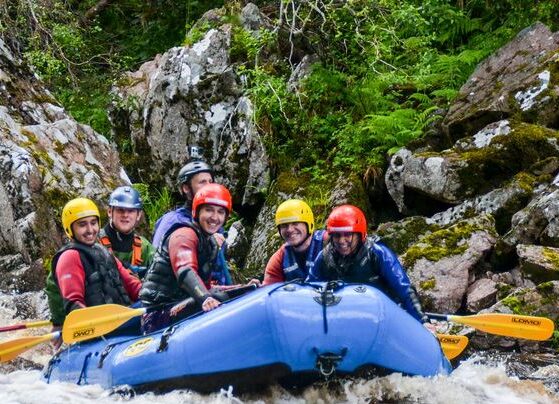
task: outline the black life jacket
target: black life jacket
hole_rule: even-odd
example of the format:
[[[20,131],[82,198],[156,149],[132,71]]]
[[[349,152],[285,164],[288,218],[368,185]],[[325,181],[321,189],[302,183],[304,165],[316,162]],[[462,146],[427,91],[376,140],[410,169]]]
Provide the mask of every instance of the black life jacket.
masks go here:
[[[356,253],[349,257],[343,257],[336,253],[331,242],[326,246],[323,252],[323,258],[324,266],[323,273],[326,279],[331,280],[342,280],[348,283],[366,283],[385,291],[389,289],[387,283],[381,278],[378,259],[373,250],[374,240],[367,238]]]
[[[219,248],[214,238],[203,233],[198,224],[194,222],[188,222],[184,223],[177,223],[169,228],[160,245],[157,249],[154,255],[153,260],[144,279],[140,294],[140,300],[147,305],[175,302],[189,297],[186,291],[180,286],[172,268],[169,255],[169,240],[172,233],[176,230],[182,227],[188,227],[194,230],[198,239],[198,249],[197,253],[198,267],[198,275],[206,285],[208,287],[212,279],[212,272],[219,272],[218,264],[216,259]]]
[[[111,303],[123,305],[130,305],[131,301],[124,287],[114,256],[105,248],[99,244],[88,246],[80,243],[70,242],[57,251],[52,261],[51,270],[56,286],[59,288],[56,272],[56,268],[60,255],[67,250],[78,250],[85,273],[85,301],[87,307]],[[74,303],[65,301],[64,306],[66,313],[69,313],[72,309],[76,308]]]

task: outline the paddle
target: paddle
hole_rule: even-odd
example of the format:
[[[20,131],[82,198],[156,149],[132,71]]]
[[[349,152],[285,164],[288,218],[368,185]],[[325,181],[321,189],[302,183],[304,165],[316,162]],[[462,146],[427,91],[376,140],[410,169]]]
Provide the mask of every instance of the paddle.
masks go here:
[[[0,327],[0,332],[4,332],[8,331],[24,329],[29,328],[38,327],[51,326],[52,324],[50,321],[46,320],[42,320],[40,321],[36,321],[23,323],[12,325]]]
[[[64,343],[70,343],[86,340],[104,335],[114,330],[132,318],[140,316],[147,312],[148,307],[135,309],[116,304],[103,304],[105,305],[93,306],[71,311],[66,317],[63,325],[62,336]]]
[[[20,354],[37,345],[41,343],[50,341],[60,337],[60,332],[59,331],[39,336],[34,336],[19,338],[6,342],[0,343],[0,362],[6,362],[12,360]]]
[[[468,344],[469,340],[466,336],[453,335],[443,334],[437,334],[437,337],[441,345],[441,347],[445,355],[450,361],[462,353]]]
[[[552,336],[554,329],[554,324],[552,320],[544,317],[540,317],[499,313],[487,313],[465,316],[450,315],[444,314],[426,313],[428,317],[432,319],[452,322],[467,325],[479,330],[492,334],[517,338],[542,341],[548,339]]]
[[[157,308],[161,308],[166,305],[159,305],[148,307],[135,309],[115,304],[104,304],[106,305],[93,306],[75,310],[69,313],[64,322],[62,333],[62,338],[65,343],[72,343],[87,340],[104,335],[116,329],[132,318],[140,316],[150,310]],[[229,299],[239,296],[247,292],[255,289],[257,285],[248,285],[235,288],[227,288],[225,291]],[[194,304],[194,299],[189,298],[184,301],[185,305],[189,305]]]

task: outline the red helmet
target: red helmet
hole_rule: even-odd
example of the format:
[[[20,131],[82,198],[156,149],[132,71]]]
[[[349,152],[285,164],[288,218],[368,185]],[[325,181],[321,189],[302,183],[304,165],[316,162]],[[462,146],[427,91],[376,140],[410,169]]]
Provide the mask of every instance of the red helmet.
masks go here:
[[[227,211],[228,216],[232,210],[232,198],[230,193],[227,188],[219,184],[211,183],[204,186],[194,195],[192,210],[193,218],[197,218],[197,212],[201,205],[206,204],[214,205],[224,207]]]
[[[358,208],[352,205],[342,205],[333,209],[327,220],[327,232],[330,234],[334,232],[347,232],[360,233],[364,242],[367,230],[367,222],[364,213]]]

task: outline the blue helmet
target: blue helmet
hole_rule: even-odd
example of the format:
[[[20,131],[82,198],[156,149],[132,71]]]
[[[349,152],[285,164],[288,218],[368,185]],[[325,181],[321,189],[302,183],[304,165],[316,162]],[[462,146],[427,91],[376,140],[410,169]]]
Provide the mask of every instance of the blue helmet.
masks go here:
[[[117,207],[133,209],[143,209],[143,204],[140,195],[137,190],[129,186],[122,186],[115,189],[110,195],[108,203],[110,207]]]

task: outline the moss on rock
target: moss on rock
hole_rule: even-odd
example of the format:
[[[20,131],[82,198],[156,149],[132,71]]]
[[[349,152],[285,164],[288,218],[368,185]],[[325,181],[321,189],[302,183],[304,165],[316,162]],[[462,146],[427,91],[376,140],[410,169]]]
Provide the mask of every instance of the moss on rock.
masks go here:
[[[428,234],[420,239],[418,243],[412,246],[408,249],[403,257],[403,263],[406,268],[412,268],[419,259],[424,258],[430,261],[435,262],[445,257],[453,256],[463,254],[468,248],[468,241],[473,233],[480,231],[488,231],[486,220],[479,221],[465,220],[447,228],[441,229]],[[489,219],[491,216],[484,216]]]

